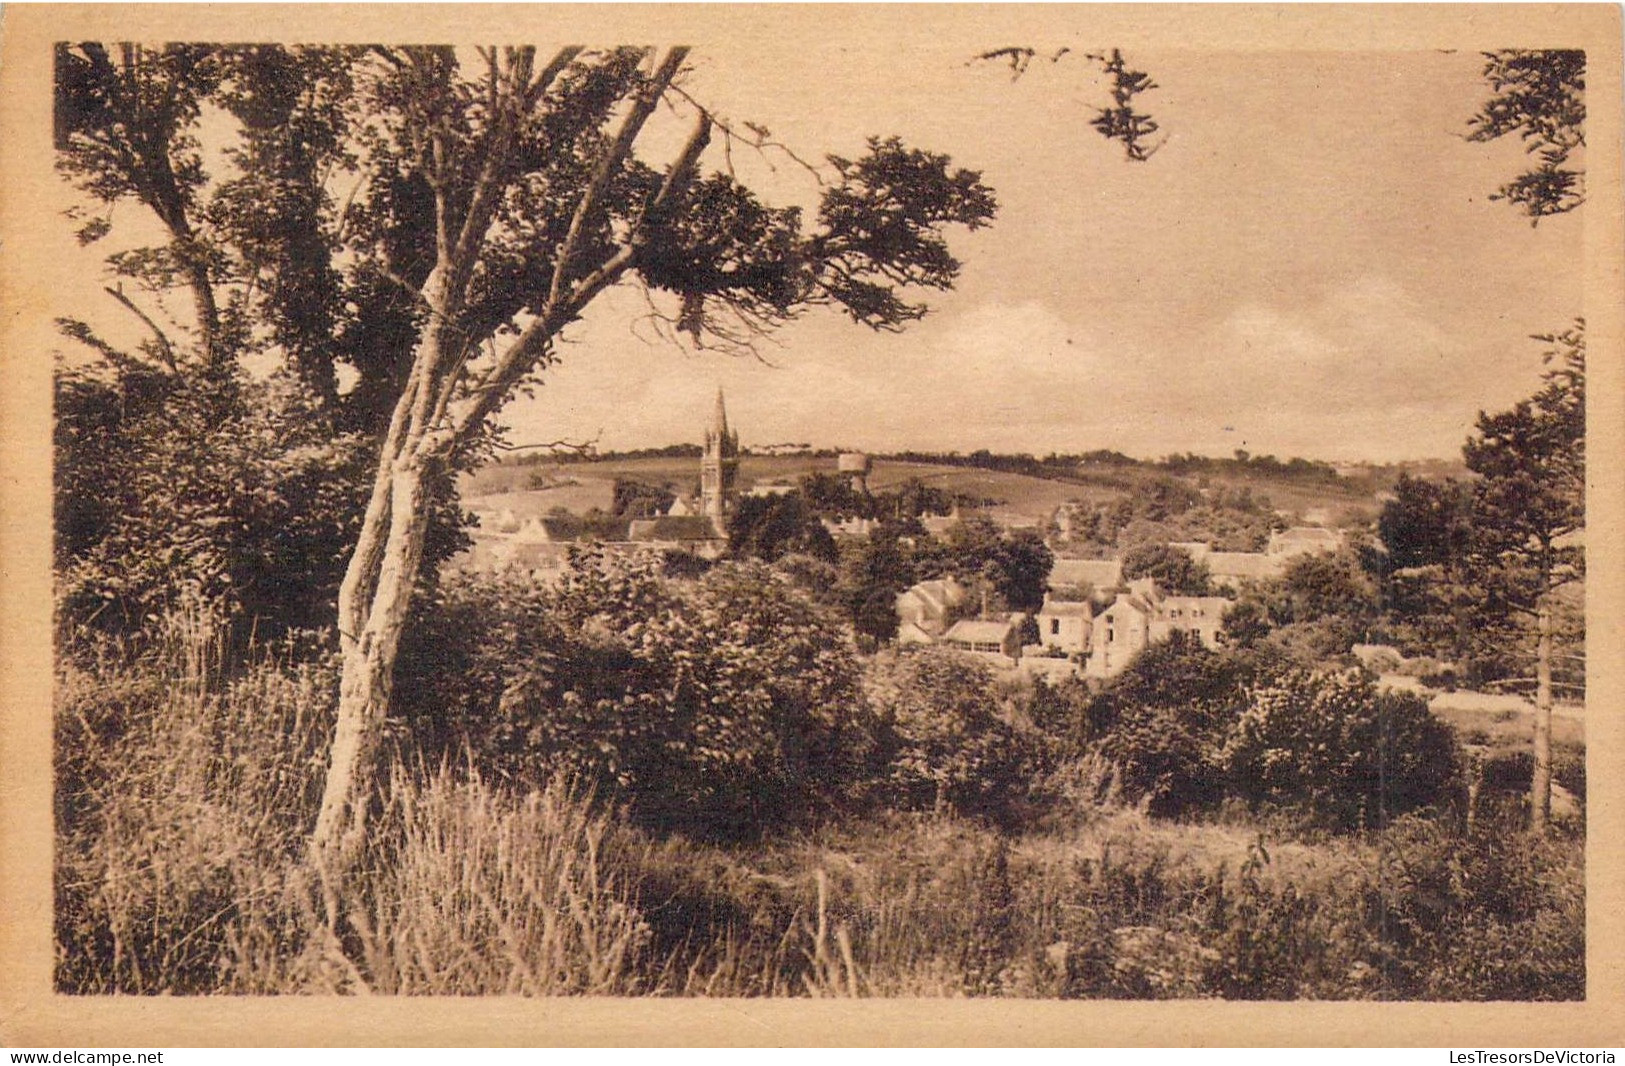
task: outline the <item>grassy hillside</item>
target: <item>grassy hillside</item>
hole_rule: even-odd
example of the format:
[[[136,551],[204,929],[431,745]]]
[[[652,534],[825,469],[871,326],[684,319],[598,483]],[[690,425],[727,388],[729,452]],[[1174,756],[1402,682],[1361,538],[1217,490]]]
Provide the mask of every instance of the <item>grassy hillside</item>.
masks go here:
[[[1170,475],[1150,463],[1079,469],[1056,478],[946,464],[877,459],[869,482],[875,490],[891,489],[912,478],[973,499],[994,501],[989,507],[1000,517],[1040,522],[1067,501],[1099,502],[1120,498],[1148,481]],[[540,515],[558,507],[580,512],[594,506],[608,509],[614,480],[625,479],[672,487],[681,493],[693,491],[698,481],[698,459],[684,457],[613,458],[588,462],[492,465],[465,478],[464,498],[483,507],[512,508],[518,516]],[[1183,477],[1189,482],[1236,488],[1244,485],[1270,500],[1275,507],[1301,515],[1319,510],[1332,525],[1360,525],[1374,518],[1379,506],[1364,483],[1348,481],[1314,483],[1249,472]],[[831,458],[806,456],[746,456],[741,460],[740,485],[793,481],[812,472],[834,472],[835,462]]]

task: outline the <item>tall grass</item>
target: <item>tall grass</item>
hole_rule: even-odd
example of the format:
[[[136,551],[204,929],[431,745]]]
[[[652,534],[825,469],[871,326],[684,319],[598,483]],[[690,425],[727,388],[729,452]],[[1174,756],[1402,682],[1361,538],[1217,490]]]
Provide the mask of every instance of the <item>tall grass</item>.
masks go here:
[[[57,678],[56,739],[58,842],[56,866],[57,985],[73,993],[186,994],[217,992],[364,991],[447,994],[503,992],[543,995],[641,992],[648,932],[631,900],[632,860],[644,845],[562,780],[527,796],[514,796],[466,774],[394,765],[340,934],[327,930],[314,903],[316,878],[304,858],[304,842],[317,810],[335,681],[325,665],[293,664],[262,648],[228,673],[223,638],[205,612],[184,612],[166,619],[142,648],[105,645],[62,658]]]
[[[317,805],[336,680],[330,667],[264,648],[229,663],[222,635],[202,612],[167,618],[141,647],[80,647],[59,663],[57,706],[57,987],[68,993],[369,992],[406,994],[1348,998],[1578,998],[1584,994],[1583,838],[1532,839],[1489,816],[1465,833],[1446,820],[1410,816],[1378,834],[1298,840],[1263,839],[1255,822],[1163,822],[1122,803],[1112,767],[1097,759],[1062,769],[1047,783],[1056,812],[1020,836],[944,814],[881,813],[753,847],[704,846],[673,837],[656,841],[624,825],[609,805],[563,779],[523,795],[464,766],[424,766],[409,752],[395,752],[339,928],[324,925],[303,847]]]
[[[263,648],[254,667],[228,672],[223,635],[204,612],[190,611],[166,617],[141,648],[103,644],[58,664],[56,704],[56,916],[59,988],[78,992],[189,993],[229,988],[247,958],[273,940],[279,954],[299,946],[300,930],[288,922],[284,901],[320,784],[321,754],[331,722],[331,673],[319,665],[279,663]]]
[[[488,993],[537,995],[630,994],[641,991],[649,931],[630,895],[638,853],[646,846],[632,834],[618,831],[564,780],[522,797],[512,797],[473,777],[460,779],[444,767],[419,780],[396,764],[381,821],[393,838],[373,847],[357,879],[367,890],[350,912],[365,970],[377,992],[445,994]]]

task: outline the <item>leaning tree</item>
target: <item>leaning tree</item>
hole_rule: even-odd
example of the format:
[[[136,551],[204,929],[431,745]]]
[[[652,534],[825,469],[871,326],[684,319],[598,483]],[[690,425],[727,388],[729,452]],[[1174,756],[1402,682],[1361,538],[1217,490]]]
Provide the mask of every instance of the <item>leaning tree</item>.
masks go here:
[[[712,142],[785,152],[760,125],[728,123],[685,87],[686,48],[536,48],[169,46],[67,45],[58,50],[59,159],[81,188],[102,202],[136,199],[159,219],[167,239],[118,265],[154,290],[190,287],[198,310],[191,336],[149,344],[178,373],[218,367],[256,348],[294,365],[339,424],[374,435],[377,461],[336,604],[342,664],[337,720],[311,852],[327,883],[329,913],[361,842],[376,753],[390,700],[395,659],[423,566],[431,515],[452,471],[479,454],[502,407],[556,361],[564,334],[611,287],[634,283],[653,293],[675,331],[696,341],[745,342],[813,307],[830,307],[873,329],[895,330],[926,313],[917,291],[950,288],[959,270],[944,233],[988,224],[997,204],[978,174],[895,139],[871,139],[857,159],[830,155],[814,165],[820,192],[815,210],[768,206],[726,166],[707,173],[703,160]],[[1147,120],[1130,105],[1150,83],[1113,53],[1099,59],[1114,88],[1094,127],[1143,159]],[[230,132],[219,173],[209,173],[203,118]],[[88,241],[106,232],[106,219],[92,219],[81,232]],[[100,343],[83,323],[67,324],[79,338]]]

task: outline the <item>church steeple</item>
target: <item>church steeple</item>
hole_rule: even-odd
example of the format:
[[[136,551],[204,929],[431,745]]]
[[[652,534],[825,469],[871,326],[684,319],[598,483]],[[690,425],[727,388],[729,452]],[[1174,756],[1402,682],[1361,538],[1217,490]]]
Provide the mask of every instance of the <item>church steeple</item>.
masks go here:
[[[738,434],[728,429],[723,391],[719,386],[711,423],[704,433],[704,450],[701,466],[701,513],[715,520],[719,526],[725,521],[732,508],[738,464]]]
[[[727,435],[727,421],[723,391],[720,385],[717,390],[711,431],[719,440]]]

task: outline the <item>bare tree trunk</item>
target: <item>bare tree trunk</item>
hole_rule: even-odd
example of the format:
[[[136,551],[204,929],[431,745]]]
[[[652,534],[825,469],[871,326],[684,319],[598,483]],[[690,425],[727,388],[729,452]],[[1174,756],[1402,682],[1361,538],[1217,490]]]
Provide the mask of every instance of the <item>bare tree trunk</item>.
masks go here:
[[[395,662],[423,552],[428,520],[423,456],[411,452],[381,470],[374,497],[366,522],[346,576],[341,619],[360,624],[341,633],[342,667],[339,703],[321,807],[312,838],[312,849],[325,880],[332,886],[342,881],[363,843],[366,805],[372,793],[374,764],[391,695]]]
[[[483,240],[500,197],[513,128],[505,125],[490,142],[491,161],[483,170],[466,216],[454,227],[443,197],[437,198],[437,264],[418,293],[430,315],[413,353],[411,374],[394,408],[360,535],[340,589],[338,608],[342,663],[339,705],[321,806],[309,846],[322,882],[330,928],[337,928],[343,887],[363,847],[379,746],[391,698],[394,667],[421,565],[429,521],[427,476],[473,436],[514,386],[546,352],[554,333],[631,267],[635,253],[629,240],[572,287],[565,284],[566,267],[605,190],[630,153],[637,134],[677,72],[688,50],[674,47],[635,101],[579,201],[570,231],[561,248],[545,307],[471,392],[465,412],[450,411],[471,342],[458,325]],[[515,84],[502,83],[492,66],[492,93],[518,91],[527,101],[498,115],[517,123],[519,111],[534,106],[546,85],[580,50],[567,47],[532,85],[528,53],[518,53]],[[668,207],[688,179],[710,132],[709,119],[704,115],[649,208],[652,214]]]
[[[1469,756],[1467,794],[1465,817],[1465,829],[1470,834],[1475,828],[1477,823],[1478,809],[1483,777],[1483,760],[1476,750]]]
[[[1553,623],[1550,591],[1543,588],[1537,607],[1536,691],[1533,740],[1534,760],[1531,790],[1531,828],[1537,832],[1545,831],[1550,818],[1552,765],[1551,750],[1552,689],[1551,672],[1552,636]]]
[[[198,320],[200,343],[204,364],[210,370],[218,369],[224,354],[218,342],[219,320],[216,298],[208,276],[207,267],[196,265],[189,270]]]

